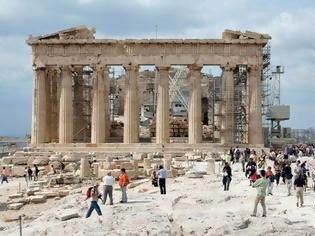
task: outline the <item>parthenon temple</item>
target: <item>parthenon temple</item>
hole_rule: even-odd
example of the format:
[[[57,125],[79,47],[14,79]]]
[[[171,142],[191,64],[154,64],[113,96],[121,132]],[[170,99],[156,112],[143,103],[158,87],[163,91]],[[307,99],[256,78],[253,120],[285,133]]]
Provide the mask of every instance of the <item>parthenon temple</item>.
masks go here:
[[[256,33],[225,30],[220,39],[95,39],[95,29],[83,26],[64,30],[54,33],[37,37],[30,36],[26,43],[32,47],[33,58],[34,80],[31,141],[32,147],[46,149],[66,150],[115,151],[128,151],[132,152],[143,151],[183,152],[196,149],[203,150],[227,147],[234,145],[249,145],[253,147],[263,147],[263,140],[261,106],[262,108],[261,81],[263,61],[263,49],[270,39],[269,35]],[[208,66],[217,66],[222,72],[220,78],[205,75],[202,70]],[[177,119],[171,104],[175,101],[186,110],[186,114]],[[121,73],[112,74],[112,67],[121,67]],[[203,135],[205,127],[209,127],[210,139]],[[150,76],[145,76],[146,68],[154,68]],[[182,82],[178,78],[178,70],[184,71]],[[143,119],[143,113],[147,114],[152,109],[151,117]],[[141,136],[146,126],[149,131],[145,138]],[[145,93],[152,89],[152,98]],[[173,131],[176,123],[179,131]]]

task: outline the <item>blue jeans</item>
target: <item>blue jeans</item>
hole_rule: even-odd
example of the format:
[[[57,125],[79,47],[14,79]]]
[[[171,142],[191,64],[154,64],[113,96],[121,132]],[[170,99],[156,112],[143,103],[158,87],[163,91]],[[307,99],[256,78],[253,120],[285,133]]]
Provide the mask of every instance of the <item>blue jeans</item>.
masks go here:
[[[95,209],[98,215],[101,216],[102,214],[101,210],[97,202],[95,201],[91,201],[91,204],[89,209],[88,210],[87,215],[86,213],[86,218],[89,218],[91,215],[94,209]]]

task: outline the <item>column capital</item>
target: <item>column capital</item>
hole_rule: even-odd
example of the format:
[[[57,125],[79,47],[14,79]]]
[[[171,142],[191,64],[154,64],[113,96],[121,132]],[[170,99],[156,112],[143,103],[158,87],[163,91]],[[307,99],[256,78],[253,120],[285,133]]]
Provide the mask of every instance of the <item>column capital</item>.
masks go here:
[[[220,66],[223,71],[234,71],[236,69],[237,65],[235,64],[228,63],[224,64],[221,64]]]
[[[73,66],[71,65],[59,65],[59,69],[61,69],[63,71],[71,71],[72,73],[73,69]]]
[[[257,71],[262,70],[262,65],[260,64],[250,64],[252,65],[247,65],[247,69],[250,71]]]
[[[191,64],[186,66],[190,69],[188,70],[195,71],[202,71],[200,70],[204,67],[203,66],[202,64]]]
[[[123,67],[126,71],[129,70],[138,70],[139,69],[139,65],[138,64],[134,64],[130,63],[128,64],[124,64],[122,65]]]
[[[44,65],[33,65],[33,70],[36,71],[41,70],[45,70],[46,68],[46,66]]]

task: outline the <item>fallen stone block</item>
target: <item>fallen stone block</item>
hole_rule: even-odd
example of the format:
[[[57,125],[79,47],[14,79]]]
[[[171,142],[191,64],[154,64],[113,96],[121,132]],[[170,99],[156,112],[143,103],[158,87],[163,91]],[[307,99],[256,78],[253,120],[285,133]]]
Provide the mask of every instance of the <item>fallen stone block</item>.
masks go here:
[[[3,165],[7,165],[12,164],[12,162],[13,156],[4,156],[6,157],[2,157],[1,162],[2,167]]]
[[[42,191],[40,192],[35,192],[35,196],[40,195],[46,196],[46,198],[53,198],[59,196],[59,193],[58,192],[48,191]]]
[[[25,172],[25,169],[26,165],[16,165],[12,167],[11,170],[11,176],[16,177],[20,177],[24,176]]]
[[[66,155],[62,158],[64,162],[79,162],[81,159],[82,155],[74,154],[70,154],[72,155]]]
[[[57,154],[50,156],[49,159],[51,162],[55,162],[55,161],[59,162],[62,161],[62,156],[58,154]]]
[[[28,202],[26,198],[14,198],[16,199],[12,199],[8,200],[9,205],[10,204],[17,203],[21,203],[26,204]]]
[[[58,195],[60,197],[64,197],[68,195],[69,195],[70,191],[68,190],[59,190]]]
[[[35,158],[32,162],[33,166],[35,163],[37,166],[41,166],[48,165],[49,161],[49,157],[47,156],[39,156]]]
[[[62,221],[70,220],[71,219],[80,217],[78,213],[78,212],[71,210],[65,210],[67,211],[62,211],[62,212],[56,215],[56,218]]]
[[[187,178],[203,178],[203,175],[196,173],[188,173],[187,176]]]
[[[45,203],[47,199],[46,196],[42,195],[38,195],[36,196],[30,196],[28,199],[30,203],[36,203],[34,204],[41,203]]]
[[[17,165],[27,165],[28,159],[28,157],[26,156],[14,156],[12,160],[12,164]]]
[[[14,203],[7,205],[7,209],[12,210],[18,210],[24,206],[24,204],[22,203]]]
[[[15,193],[17,194],[12,194],[8,196],[9,199],[22,198],[23,197],[23,193]]]

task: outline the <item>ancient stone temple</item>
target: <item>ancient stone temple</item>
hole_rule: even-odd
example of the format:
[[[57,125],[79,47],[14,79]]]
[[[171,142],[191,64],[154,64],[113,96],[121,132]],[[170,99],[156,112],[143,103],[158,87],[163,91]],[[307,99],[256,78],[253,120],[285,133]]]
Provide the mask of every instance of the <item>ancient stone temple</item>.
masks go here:
[[[245,103],[246,138],[240,145],[262,146],[261,85],[261,79],[263,56],[263,48],[271,37],[264,34],[226,30],[221,39],[127,39],[123,40],[113,39],[95,39],[95,30],[85,27],[77,27],[38,37],[31,36],[26,42],[32,47],[33,58],[34,80],[32,119],[32,133],[31,142],[33,147],[59,150],[124,151],[156,151],[175,152],[179,150],[187,151],[196,149],[205,150],[216,147],[226,147],[237,144],[234,131],[235,110],[234,97],[235,73],[241,65],[245,70],[247,80],[245,88],[247,96]],[[207,65],[219,65],[222,70],[222,97],[220,102],[218,130],[220,131],[220,141],[216,143],[208,143],[202,140],[202,132],[201,69]],[[189,70],[189,85],[190,83],[188,114],[188,137],[186,141],[181,143],[175,143],[171,141],[169,119],[170,114],[169,89],[170,84],[169,77],[170,68],[175,65],[185,65]],[[155,121],[156,125],[156,135],[154,142],[142,143],[139,137],[140,110],[138,84],[139,69],[141,65],[154,65],[156,69],[156,88],[157,92]],[[122,66],[125,72],[124,77],[124,89],[123,142],[110,142],[110,132],[112,128],[110,116],[110,89],[109,70],[110,66]]]

